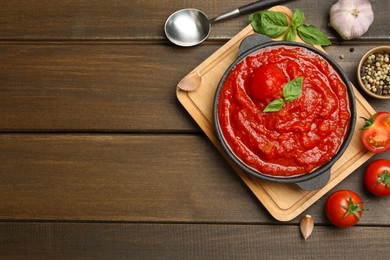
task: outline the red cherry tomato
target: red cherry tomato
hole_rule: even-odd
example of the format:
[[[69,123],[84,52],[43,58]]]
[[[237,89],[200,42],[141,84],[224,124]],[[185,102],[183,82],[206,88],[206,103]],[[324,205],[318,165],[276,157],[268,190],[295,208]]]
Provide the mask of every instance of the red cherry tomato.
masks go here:
[[[363,118],[367,124],[360,129],[363,130],[362,135],[362,141],[365,147],[369,150],[375,153],[382,153],[390,150],[390,112],[379,112],[373,115],[370,119]]]
[[[365,172],[364,181],[366,188],[373,194],[381,197],[386,196],[390,196],[390,160],[384,159],[379,159],[370,163]]]
[[[263,102],[267,101],[271,101],[282,97],[283,86],[288,82],[287,78],[282,69],[281,69],[275,64],[268,64],[259,67],[252,75],[251,90],[252,96],[259,101]]]
[[[349,227],[355,225],[359,221],[363,211],[363,204],[362,200],[359,195],[352,191],[348,190],[340,190],[331,194],[328,198],[326,202],[325,208],[326,214],[330,222],[339,227]]]

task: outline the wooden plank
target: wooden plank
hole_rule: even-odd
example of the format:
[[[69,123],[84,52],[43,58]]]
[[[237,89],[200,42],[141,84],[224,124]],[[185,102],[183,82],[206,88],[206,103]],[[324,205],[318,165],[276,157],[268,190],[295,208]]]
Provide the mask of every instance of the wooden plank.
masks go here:
[[[253,195],[211,143],[204,136],[180,135],[136,135],[40,134],[36,135],[24,134],[0,134],[0,220],[35,220],[130,221],[143,222],[156,221],[173,222],[277,223]],[[370,210],[364,213],[361,224],[380,225],[390,226],[390,219],[382,217],[383,209],[390,208],[390,200],[376,198],[368,193],[363,186],[362,176],[366,163],[330,192],[344,188],[353,190],[360,194]],[[328,193],[324,197],[303,213],[313,215],[317,223],[328,224],[323,209]],[[390,153],[372,158],[390,158]],[[301,216],[290,222],[298,223]]]
[[[225,0],[222,7],[219,2],[211,1],[173,0],[148,1],[136,0],[129,1],[125,0],[107,1],[96,0],[84,1],[71,0],[67,1],[56,0],[48,1],[39,0],[26,2],[21,5],[19,0],[0,1],[0,39],[9,40],[23,40],[27,39],[38,40],[78,40],[82,39],[97,40],[135,40],[139,41],[152,40],[166,40],[163,32],[163,28],[166,18],[176,10],[187,7],[199,8],[205,12],[208,16],[213,17],[223,12],[232,10],[239,6],[253,2],[248,0]],[[328,15],[330,7],[336,1],[308,0],[287,2],[285,5],[292,9],[299,8],[305,12],[306,22],[317,26],[329,37],[336,41],[340,40],[336,33],[328,26]],[[388,39],[388,30],[386,26],[388,17],[387,13],[390,8],[390,2],[385,0],[371,1],[375,14],[375,20],[369,31],[360,39]],[[249,23],[246,16],[214,24],[210,37],[210,41],[220,40],[225,41],[231,38]]]
[[[390,247],[386,246],[389,236],[390,228],[376,227],[355,227],[351,229],[339,229],[320,226],[316,226],[311,236],[306,242],[300,235],[298,226],[254,225],[188,224],[171,224],[97,223],[0,223],[0,258],[5,259],[121,259],[240,259],[291,259],[292,255],[304,259],[386,259],[390,253]]]
[[[0,45],[0,56],[2,60],[0,67],[0,128],[4,130],[46,129],[57,130],[71,130],[132,131],[145,129],[152,130],[192,130],[197,129],[180,108],[175,96],[176,84],[183,75],[183,71],[189,70],[207,56],[216,47],[211,47],[197,55],[196,49],[175,51],[176,59],[172,59],[172,48],[168,46],[143,45],[82,43],[78,44],[21,44],[14,43]],[[193,61],[182,65],[183,60]]]
[[[175,93],[177,82],[220,47],[220,45],[206,45],[194,48],[176,48],[166,45],[122,44],[110,43],[39,43],[29,42],[28,44],[20,43],[0,44],[0,56],[2,60],[0,67],[0,130],[82,131],[200,131],[176,99]],[[356,86],[356,67],[361,56],[369,49],[378,45],[352,45],[348,46],[333,46],[325,48],[327,52],[340,63]],[[377,111],[388,109],[386,103],[370,98],[369,101]],[[350,47],[354,47],[354,52],[350,52]],[[345,55],[343,59],[339,58],[341,54]],[[175,52],[175,58],[171,57]]]

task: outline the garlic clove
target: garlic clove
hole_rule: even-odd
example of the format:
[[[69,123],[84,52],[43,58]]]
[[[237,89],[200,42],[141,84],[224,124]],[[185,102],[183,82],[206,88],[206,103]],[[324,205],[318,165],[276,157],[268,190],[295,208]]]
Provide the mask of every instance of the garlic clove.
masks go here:
[[[314,228],[314,218],[310,215],[305,215],[302,219],[300,223],[300,229],[303,236],[306,241],[309,236],[310,236]]]
[[[371,4],[368,0],[340,0],[330,8],[330,26],[336,30],[343,39],[348,40],[360,37],[362,35],[367,32],[370,26],[374,20],[374,15]]]

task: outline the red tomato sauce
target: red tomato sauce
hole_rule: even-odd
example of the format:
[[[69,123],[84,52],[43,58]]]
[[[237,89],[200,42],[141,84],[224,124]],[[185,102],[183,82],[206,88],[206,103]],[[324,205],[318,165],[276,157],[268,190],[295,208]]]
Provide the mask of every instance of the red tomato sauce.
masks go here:
[[[218,104],[218,118],[223,137],[234,154],[246,165],[264,174],[279,177],[286,177],[304,175],[325,164],[337,153],[347,133],[351,117],[349,100],[346,86],[332,66],[323,58],[319,55],[300,47],[284,46],[282,47],[269,47],[248,56],[237,64],[226,78],[220,92]],[[272,101],[283,96],[282,91],[284,84],[298,77],[303,77],[302,92],[298,98],[290,102],[286,102],[281,110],[274,112],[263,112],[264,108]]]

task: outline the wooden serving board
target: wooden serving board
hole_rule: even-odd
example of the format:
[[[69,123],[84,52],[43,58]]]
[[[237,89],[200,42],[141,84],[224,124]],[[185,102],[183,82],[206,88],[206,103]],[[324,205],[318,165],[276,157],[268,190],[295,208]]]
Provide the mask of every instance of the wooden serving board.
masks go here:
[[[213,120],[213,102],[216,89],[220,79],[226,70],[234,61],[238,55],[238,48],[241,41],[246,37],[254,33],[250,24],[198,66],[179,82],[176,93],[178,99],[184,107],[219,150],[225,157],[254,194],[275,219],[282,221],[288,221],[293,219],[314,203],[326,193],[350,174],[374,154],[367,151],[361,143],[359,129],[363,122],[359,119],[350,145],[342,156],[334,165],[331,170],[331,176],[327,185],[319,190],[311,191],[307,191],[300,189],[296,184],[284,184],[271,182],[258,179],[245,173],[234,164],[228,157],[223,150],[217,139],[214,129]],[[356,98],[357,116],[370,117],[375,111],[358,91],[354,88]],[[270,9],[276,11],[282,11],[291,19],[293,13],[289,9],[283,6],[277,6]],[[185,91],[181,89],[193,90],[191,91]],[[320,46],[314,46],[316,47],[322,50]]]

